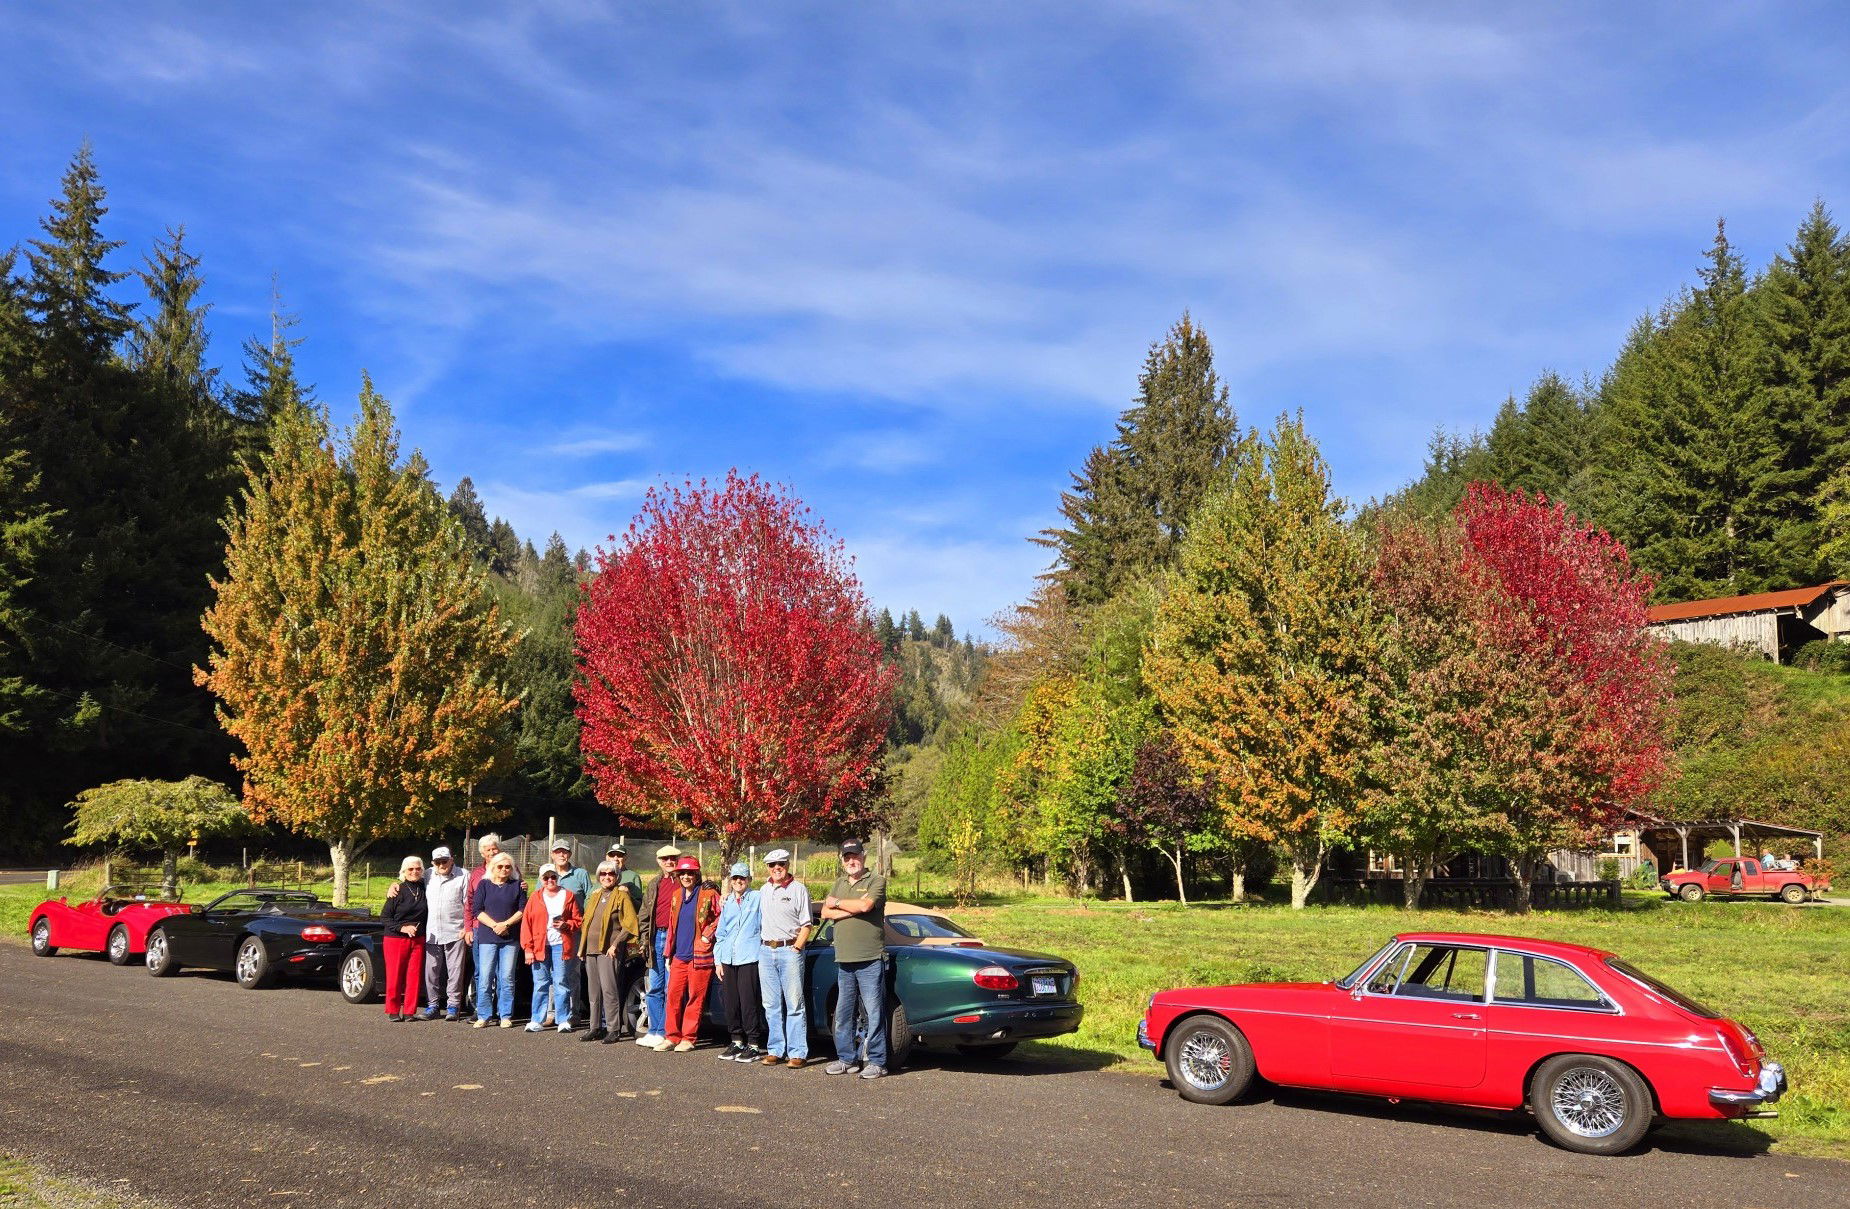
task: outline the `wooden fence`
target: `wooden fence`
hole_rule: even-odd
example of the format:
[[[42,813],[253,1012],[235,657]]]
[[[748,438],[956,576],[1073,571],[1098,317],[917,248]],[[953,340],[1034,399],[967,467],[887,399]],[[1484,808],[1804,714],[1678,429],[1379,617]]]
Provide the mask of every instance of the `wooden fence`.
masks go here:
[[[1424,884],[1419,905],[1424,908],[1516,910],[1521,887],[1514,879],[1487,878],[1483,879],[1433,879]],[[1537,882],[1531,886],[1531,905],[1537,909],[1558,909],[1584,907],[1619,909],[1621,881]],[[1329,901],[1357,905],[1366,904],[1401,905],[1405,896],[1400,878],[1325,878],[1319,888],[1326,886]]]

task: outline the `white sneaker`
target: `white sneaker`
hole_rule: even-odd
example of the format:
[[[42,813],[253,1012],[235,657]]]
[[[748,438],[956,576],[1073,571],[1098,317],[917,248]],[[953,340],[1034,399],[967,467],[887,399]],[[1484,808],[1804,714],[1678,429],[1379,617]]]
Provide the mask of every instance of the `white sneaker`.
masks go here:
[[[635,1043],[640,1046],[653,1048],[665,1039],[661,1034],[651,1032],[637,1038]]]
[[[574,1027],[569,1020],[558,1024],[556,1032],[561,1033],[570,1033],[574,1031]]]
[[[656,1052],[665,1052],[670,1051],[676,1048],[676,1043],[663,1038],[650,1047]]]

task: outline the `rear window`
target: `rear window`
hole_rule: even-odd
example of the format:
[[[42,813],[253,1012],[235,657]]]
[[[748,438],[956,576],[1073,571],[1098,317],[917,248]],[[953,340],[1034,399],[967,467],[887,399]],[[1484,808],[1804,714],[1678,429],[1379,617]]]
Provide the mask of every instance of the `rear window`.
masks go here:
[[[1722,1014],[1672,988],[1620,959],[1610,957],[1606,963],[1609,968],[1688,1012],[1707,1019],[1723,1019]]]
[[[922,914],[889,915],[885,919],[887,927],[898,936],[909,940],[971,938],[972,934],[964,930],[946,917]]]

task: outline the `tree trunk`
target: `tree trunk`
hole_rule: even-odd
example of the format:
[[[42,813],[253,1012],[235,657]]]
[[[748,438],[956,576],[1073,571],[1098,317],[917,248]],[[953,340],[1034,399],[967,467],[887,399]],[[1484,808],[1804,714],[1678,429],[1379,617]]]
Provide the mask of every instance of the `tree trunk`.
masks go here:
[[[1530,855],[1525,855],[1509,861],[1517,884],[1516,902],[1512,905],[1514,913],[1524,915],[1530,913],[1533,901],[1533,886],[1539,859]]]
[[[1178,893],[1178,900],[1184,908],[1188,905],[1183,876],[1183,850],[1179,845],[1171,852],[1165,849],[1164,854],[1171,862],[1175,870]]]
[[[1292,849],[1292,908],[1297,911],[1304,908],[1320,877],[1325,853],[1322,843],[1318,841],[1313,846],[1294,845]]]
[[[1247,871],[1245,858],[1236,856],[1228,864],[1230,898],[1235,902],[1243,902],[1246,897],[1246,879]]]
[[[162,873],[162,897],[171,899],[178,897],[178,885],[177,864],[180,853],[178,848],[167,848],[163,850]]]
[[[358,853],[352,841],[344,839],[330,841],[329,846],[333,876],[332,904],[337,907],[348,906],[349,880],[351,862]]]
[[[1118,851],[1118,862],[1124,893],[1124,902],[1129,903],[1135,902],[1130,872],[1130,850],[1126,848]]]
[[[1403,872],[1403,908],[1410,911],[1419,909],[1424,887],[1430,875],[1429,865],[1424,859],[1401,853],[1401,861]]]

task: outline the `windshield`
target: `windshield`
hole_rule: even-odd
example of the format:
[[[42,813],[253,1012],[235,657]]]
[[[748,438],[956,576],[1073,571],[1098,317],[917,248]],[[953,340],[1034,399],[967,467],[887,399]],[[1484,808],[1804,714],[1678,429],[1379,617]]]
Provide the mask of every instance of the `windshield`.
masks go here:
[[[887,928],[901,938],[908,940],[973,938],[973,934],[967,932],[944,916],[920,914],[887,915],[886,922]]]
[[[1617,958],[1608,958],[1606,965],[1627,978],[1687,1011],[1704,1018],[1713,1019],[1723,1019],[1722,1014],[1668,986],[1660,981]]]
[[[1709,859],[1700,868],[1700,872],[1707,873],[1711,873],[1721,868],[1721,861],[1714,859]]]
[[[1391,939],[1347,975],[1336,981],[1336,985],[1348,990],[1377,960],[1398,942]]]

